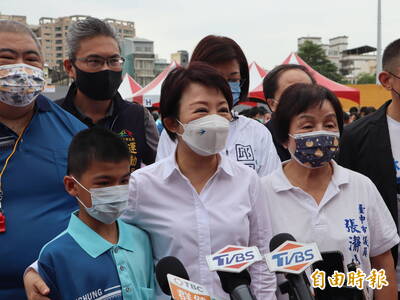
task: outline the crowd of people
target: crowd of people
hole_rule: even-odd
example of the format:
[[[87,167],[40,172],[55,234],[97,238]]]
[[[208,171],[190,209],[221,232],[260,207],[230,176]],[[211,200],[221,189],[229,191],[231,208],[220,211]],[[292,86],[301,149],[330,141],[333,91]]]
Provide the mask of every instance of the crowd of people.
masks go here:
[[[392,98],[376,111],[372,108],[352,109],[345,113],[336,95],[318,84],[306,68],[291,64],[277,66],[267,74],[262,84],[267,105],[236,114],[233,109],[247,100],[249,85],[248,63],[240,46],[231,38],[209,35],[198,42],[187,68],[178,67],[170,72],[162,86],[159,112],[152,114],[140,104],[124,101],[117,91],[122,79],[123,58],[114,31],[110,25],[93,17],[71,24],[67,37],[69,52],[63,66],[73,82],[64,98],[53,102],[41,94],[45,85],[43,57],[38,39],[27,26],[9,19],[0,22],[0,299],[170,299],[159,288],[154,275],[154,266],[165,256],[175,256],[185,265],[191,280],[204,286],[210,294],[221,299],[228,298],[216,273],[209,270],[205,257],[228,245],[255,246],[265,255],[271,238],[280,233],[289,233],[302,243],[315,242],[321,252],[341,251],[345,270],[350,263],[368,274],[372,269],[384,270],[388,284],[381,289],[365,288],[364,299],[390,300],[398,298],[400,288],[399,239],[400,193],[400,86],[400,39],[389,44],[383,54],[383,71],[378,75],[382,86],[390,91]],[[249,268],[252,292],[257,299],[290,299],[278,289],[284,279],[268,270],[265,263],[258,261]]]

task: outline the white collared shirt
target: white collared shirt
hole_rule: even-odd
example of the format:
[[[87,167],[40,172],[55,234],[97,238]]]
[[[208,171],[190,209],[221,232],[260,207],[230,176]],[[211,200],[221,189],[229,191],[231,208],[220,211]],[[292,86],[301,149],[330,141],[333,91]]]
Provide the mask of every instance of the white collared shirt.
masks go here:
[[[187,270],[191,280],[205,286],[210,294],[221,299],[229,299],[228,295],[222,290],[219,278],[216,273],[208,270],[206,255],[212,254],[227,245],[257,246],[262,254],[266,253],[271,234],[270,216],[268,215],[266,202],[261,192],[260,179],[252,169],[242,165],[222,155],[217,170],[204,187],[199,195],[190,182],[179,170],[173,153],[167,158],[132,173],[130,181],[129,205],[122,217],[125,222],[135,224],[149,233],[152,243],[155,262],[166,256],[174,256],[181,260]],[[253,291],[259,299],[275,299],[275,276],[267,271],[265,263],[260,262],[253,265],[250,269]],[[170,299],[165,296],[160,296],[156,299]]]
[[[225,149],[220,153],[226,155],[232,159],[248,166],[254,169],[260,177],[265,176],[269,174],[280,166],[281,162],[277,153],[269,130],[258,121],[243,116],[239,116],[230,122],[229,134],[227,140]],[[158,144],[156,161],[165,158],[175,151],[176,147],[176,143],[171,140],[165,130],[163,130]]]
[[[341,251],[344,256],[344,268],[347,272],[347,265],[353,261],[359,264],[361,269],[369,276],[371,268],[370,257],[378,256],[389,250],[400,241],[395,224],[383,200],[375,186],[366,176],[342,167],[332,161],[333,173],[331,181],[319,205],[312,196],[290,183],[283,171],[282,167],[267,177],[262,178],[262,185],[270,206],[273,231],[273,235],[285,232],[290,233],[298,242],[316,242],[320,251]],[[369,290],[369,299],[372,299],[372,294]],[[288,299],[279,295],[278,299]]]

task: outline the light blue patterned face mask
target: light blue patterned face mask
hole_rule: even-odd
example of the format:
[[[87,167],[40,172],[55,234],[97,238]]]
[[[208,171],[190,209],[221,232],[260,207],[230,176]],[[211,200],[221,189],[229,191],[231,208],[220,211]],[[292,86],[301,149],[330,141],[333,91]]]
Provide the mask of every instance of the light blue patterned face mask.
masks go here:
[[[25,64],[11,64],[9,65],[4,65],[0,66],[0,101],[10,106],[23,107],[32,103],[44,88],[45,84],[44,74],[42,70],[33,66]]]
[[[232,93],[233,99],[233,105],[236,105],[238,103],[240,96],[241,90],[240,81],[234,82],[228,81]]]

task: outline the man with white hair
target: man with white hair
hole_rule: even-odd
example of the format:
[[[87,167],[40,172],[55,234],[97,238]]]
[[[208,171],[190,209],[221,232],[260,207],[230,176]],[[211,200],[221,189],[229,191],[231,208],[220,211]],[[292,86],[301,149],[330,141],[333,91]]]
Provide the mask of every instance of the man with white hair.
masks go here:
[[[66,228],[70,213],[77,208],[75,202],[65,191],[62,179],[66,171],[67,149],[74,134],[87,127],[41,94],[45,84],[43,69],[43,59],[37,38],[28,27],[15,21],[1,20],[0,25],[0,246],[0,299],[26,299],[23,286],[22,277],[25,268],[36,259],[42,246]]]

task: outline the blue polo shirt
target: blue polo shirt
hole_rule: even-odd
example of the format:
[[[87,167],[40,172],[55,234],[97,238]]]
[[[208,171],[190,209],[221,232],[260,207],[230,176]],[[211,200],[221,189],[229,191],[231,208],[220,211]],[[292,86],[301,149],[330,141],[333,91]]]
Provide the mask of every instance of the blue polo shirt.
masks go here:
[[[6,219],[6,232],[0,234],[0,299],[26,299],[22,280],[23,272],[38,256],[43,245],[67,228],[70,213],[77,209],[76,201],[65,192],[63,178],[66,173],[67,155],[67,150],[73,136],[86,127],[84,124],[45,97],[41,95],[36,100],[35,113],[23,136],[14,155],[9,162],[2,179],[2,185],[4,196],[2,203]],[[17,134],[0,122],[0,169],[4,166],[5,160],[9,155],[17,138]]]
[[[38,262],[39,272],[51,290],[50,299],[55,300],[63,299],[74,300],[117,299],[132,300],[137,299],[147,300],[154,299],[154,270],[151,246],[147,234],[138,228],[118,220],[119,240],[117,244],[112,244],[104,239],[84,223],[73,212],[67,230],[45,245],[40,254]]]

